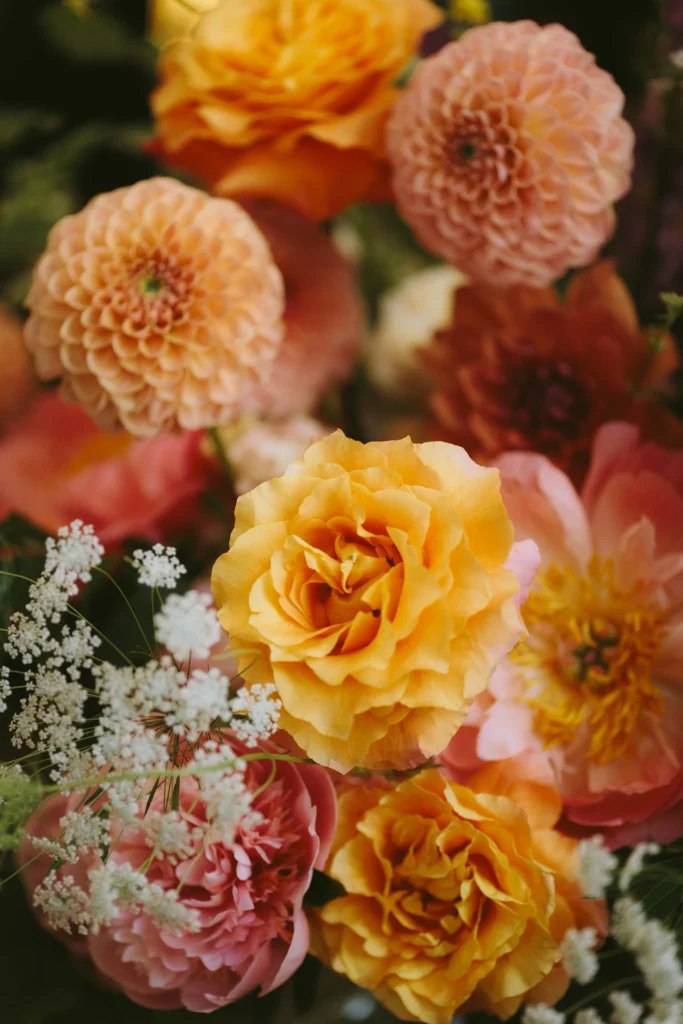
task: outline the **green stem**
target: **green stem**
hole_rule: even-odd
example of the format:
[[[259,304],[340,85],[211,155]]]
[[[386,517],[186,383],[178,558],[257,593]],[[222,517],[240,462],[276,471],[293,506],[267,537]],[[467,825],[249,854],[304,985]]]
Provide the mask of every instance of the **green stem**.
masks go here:
[[[293,755],[270,753],[245,754],[234,760],[222,762],[218,764],[200,765],[193,764],[186,768],[173,769],[157,772],[142,771],[136,772],[116,773],[108,775],[101,775],[84,779],[70,781],[66,783],[49,785],[44,788],[45,794],[52,793],[70,792],[76,789],[87,788],[102,785],[103,781],[108,784],[154,777],[156,779],[175,779],[183,777],[201,775],[224,770],[233,767],[236,759],[245,762],[260,760],[269,760],[303,764],[315,763],[308,759]]]
[[[632,976],[612,982],[599,989],[592,991],[588,995],[572,1004],[562,1011],[568,1016],[597,999],[615,990],[624,988],[637,983],[642,983],[643,980],[641,976]]]
[[[208,434],[210,438],[216,454],[217,460],[227,479],[232,485],[234,478],[232,467],[230,463],[219,431],[216,426],[208,428]]]
[[[98,566],[95,566],[95,570],[108,579],[116,588],[125,602],[138,627],[141,635],[147,647],[150,654],[153,652],[148,639],[136,613],[129,599],[117,581],[107,571],[102,569]]]

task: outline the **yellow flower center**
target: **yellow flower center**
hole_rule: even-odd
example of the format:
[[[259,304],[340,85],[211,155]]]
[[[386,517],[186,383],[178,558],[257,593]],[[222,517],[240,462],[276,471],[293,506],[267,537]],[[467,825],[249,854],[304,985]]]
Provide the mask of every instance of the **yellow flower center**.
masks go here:
[[[651,667],[665,633],[665,614],[635,589],[626,592],[616,584],[613,563],[593,558],[584,576],[570,567],[553,565],[541,573],[525,605],[524,616],[530,635],[511,654],[526,683],[524,700],[536,710],[535,729],[548,747],[571,742],[579,725],[587,721],[591,732],[586,758],[603,765],[629,753],[634,730],[642,713],[663,714],[664,703],[651,677]]]

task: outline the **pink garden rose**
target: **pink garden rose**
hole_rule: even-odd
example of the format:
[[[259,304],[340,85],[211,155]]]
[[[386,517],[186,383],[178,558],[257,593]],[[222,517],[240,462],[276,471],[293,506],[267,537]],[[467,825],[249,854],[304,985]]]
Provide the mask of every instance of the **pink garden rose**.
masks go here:
[[[640,442],[637,427],[612,422],[596,434],[590,471],[580,497],[566,476],[541,455],[508,453],[499,460],[504,498],[519,540],[533,536],[541,551],[541,565],[523,609],[529,636],[495,673],[484,696],[478,700],[468,720],[444,754],[444,762],[457,774],[489,761],[520,757],[560,790],[569,823],[603,831],[614,846],[654,835],[669,841],[683,833],[683,791],[683,454]]]
[[[259,988],[262,995],[283,984],[300,965],[308,950],[309,928],[302,902],[314,869],[324,867],[336,825],[336,798],[329,775],[319,766],[278,761],[273,781],[253,799],[252,808],[263,816],[259,824],[239,828],[230,845],[216,838],[203,839],[207,811],[194,778],[183,778],[179,796],[180,814],[200,831],[187,855],[163,855],[155,857],[146,873],[149,880],[168,890],[180,888],[179,901],[199,912],[200,930],[181,934],[163,931],[144,913],[119,910],[113,924],[85,937],[66,937],[72,951],[91,957],[103,980],[120,988],[132,1001],[152,1009],[186,1008],[194,1012],[210,1012],[233,1002]],[[111,859],[138,869],[150,858],[151,842],[143,829],[127,826],[112,848]],[[55,837],[60,819],[72,805],[62,796],[50,799],[36,811],[26,827],[29,835]],[[29,864],[34,850],[26,839],[20,852],[24,881],[31,893],[45,875],[50,860],[45,856]],[[245,778],[252,793],[270,778],[271,760],[249,761]],[[97,859],[60,868],[82,885]],[[238,755],[249,751],[244,744],[232,739],[231,746]],[[150,812],[161,809],[161,795],[153,801]]]
[[[16,511],[50,533],[77,517],[92,524],[103,542],[113,544],[129,536],[157,540],[197,519],[197,499],[208,484],[213,465],[201,453],[201,433],[165,434],[139,441],[124,431],[112,434],[102,431],[80,406],[64,402],[53,391],[38,396],[25,413],[0,440],[0,517]]]

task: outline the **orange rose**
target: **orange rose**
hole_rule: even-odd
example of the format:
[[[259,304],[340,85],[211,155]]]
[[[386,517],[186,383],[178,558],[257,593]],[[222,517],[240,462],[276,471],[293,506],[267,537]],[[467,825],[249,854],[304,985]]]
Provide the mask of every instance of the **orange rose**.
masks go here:
[[[159,137],[158,149],[175,165],[197,175],[219,194],[272,197],[296,208],[311,219],[324,219],[359,199],[382,195],[388,188],[383,134],[387,115],[397,94],[394,82],[415,51],[424,32],[439,23],[443,14],[428,0],[247,0],[225,0],[199,20],[194,32],[171,45],[160,63],[161,84],[151,99]]]
[[[326,873],[344,885],[347,894],[323,906],[314,919],[312,952],[355,983],[370,990],[397,1018],[435,1024],[449,1024],[457,1010],[484,1010],[506,1020],[525,1002],[555,1003],[567,988],[568,977],[559,964],[561,939],[569,928],[590,925],[604,930],[604,906],[582,899],[572,874],[576,843],[552,831],[561,807],[552,792],[515,786],[515,799],[484,791],[476,779],[467,787],[453,784],[432,768],[391,788],[345,785],[339,796],[339,823]],[[528,800],[517,803],[520,790]],[[496,783],[490,775],[480,783]]]
[[[461,723],[475,696],[483,690],[496,663],[520,636],[521,621],[513,599],[520,587],[516,575],[504,567],[512,546],[512,528],[500,496],[498,471],[477,466],[462,449],[440,442],[417,445],[408,440],[360,444],[338,432],[316,443],[282,477],[266,482],[238,500],[230,551],[218,559],[211,578],[220,621],[241,654],[240,670],[249,665],[248,679],[254,682],[274,681],[283,705],[281,724],[299,746],[318,762],[345,772],[354,766],[403,767],[418,764],[443,750]]]

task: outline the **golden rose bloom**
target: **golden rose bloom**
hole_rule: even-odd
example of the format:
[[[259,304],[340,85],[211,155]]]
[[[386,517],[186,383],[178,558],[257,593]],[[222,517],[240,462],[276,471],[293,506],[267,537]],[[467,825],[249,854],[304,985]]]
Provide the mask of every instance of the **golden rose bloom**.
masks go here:
[[[245,397],[266,372],[277,354],[283,335],[284,283],[264,237],[247,213],[233,201],[213,197],[169,178],[155,178],[93,198],[79,214],[63,218],[50,232],[46,251],[36,265],[27,304],[31,312],[25,331],[26,344],[34,355],[38,376],[45,380],[62,377],[62,396],[79,401],[101,428],[110,429],[120,423],[133,435],[149,436],[178,427],[191,430],[233,421],[240,415]]]
[[[561,939],[570,927],[605,927],[603,904],[582,900],[573,874],[576,866],[576,842],[552,831],[562,805],[552,791],[519,783],[505,797],[496,786],[505,773],[497,771],[473,780],[467,787],[454,784],[433,768],[395,785],[344,785],[339,794],[339,823],[326,872],[344,886],[347,893],[315,912],[311,952],[358,985],[370,990],[397,1018],[435,1024],[449,1024],[457,1010],[485,1011],[507,1020],[524,1002],[556,1003],[568,985],[567,975],[559,964]]]
[[[473,699],[484,689],[495,664],[520,636],[521,622],[513,599],[520,587],[516,575],[505,567],[513,541],[512,527],[500,496],[498,471],[478,467],[462,449],[440,442],[417,445],[408,440],[360,444],[338,432],[316,443],[281,477],[265,483],[238,499],[230,550],[214,566],[212,584],[221,623],[241,653],[240,670],[250,664],[249,681],[274,682],[283,705],[281,724],[299,746],[316,761],[344,772],[358,765],[381,768],[414,766],[443,750],[461,723]]]
[[[310,219],[324,219],[359,199],[388,194],[384,139],[385,120],[398,93],[394,81],[413,55],[424,32],[438,24],[443,15],[430,0],[256,0],[224,0],[200,19],[193,33],[172,43],[160,61],[161,84],[151,98],[159,135],[157,148],[169,162],[196,175],[219,194],[270,197],[294,207]]]

